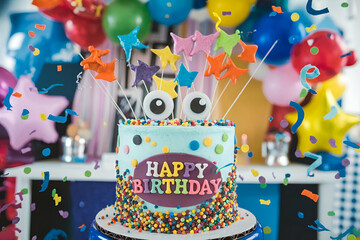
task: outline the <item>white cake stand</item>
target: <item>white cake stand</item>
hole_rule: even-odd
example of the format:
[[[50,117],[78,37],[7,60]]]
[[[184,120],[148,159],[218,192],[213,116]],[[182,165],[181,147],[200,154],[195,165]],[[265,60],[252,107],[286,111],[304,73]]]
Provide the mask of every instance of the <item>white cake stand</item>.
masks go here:
[[[228,237],[232,239],[237,239],[246,236],[250,234],[255,230],[257,225],[257,221],[254,215],[250,212],[242,208],[238,208],[238,211],[240,219],[231,225],[221,229],[194,234],[188,234],[184,235],[159,233],[152,233],[145,231],[140,232],[137,230],[124,227],[119,223],[108,225],[113,217],[115,212],[113,207],[109,207],[100,211],[96,216],[95,221],[97,229],[102,233],[114,239],[128,240],[132,239],[153,240],[169,240],[171,237],[171,240],[187,240],[194,239],[198,240],[219,239],[224,239]],[[102,216],[105,219],[101,219]]]

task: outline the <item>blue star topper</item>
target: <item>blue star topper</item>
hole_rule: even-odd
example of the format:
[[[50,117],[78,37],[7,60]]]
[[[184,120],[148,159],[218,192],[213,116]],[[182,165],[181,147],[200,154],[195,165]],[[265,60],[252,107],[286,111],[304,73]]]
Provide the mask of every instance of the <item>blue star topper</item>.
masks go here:
[[[160,68],[160,67],[156,65],[154,66],[150,66],[140,60],[138,60],[138,66],[131,64],[131,68],[135,73],[135,79],[132,85],[132,87],[136,86],[139,82],[143,80],[151,85],[152,85],[152,77]]]
[[[140,28],[139,26],[134,29],[127,35],[118,35],[118,39],[119,37],[121,47],[124,49],[126,56],[126,61],[129,62],[131,57],[131,53],[133,48],[138,49],[143,49],[149,47],[141,43],[137,37],[138,32]]]
[[[189,72],[181,62],[180,70],[177,76],[173,82],[178,81],[179,86],[186,86],[187,88],[191,88],[191,86],[195,79],[198,73],[197,71]]]

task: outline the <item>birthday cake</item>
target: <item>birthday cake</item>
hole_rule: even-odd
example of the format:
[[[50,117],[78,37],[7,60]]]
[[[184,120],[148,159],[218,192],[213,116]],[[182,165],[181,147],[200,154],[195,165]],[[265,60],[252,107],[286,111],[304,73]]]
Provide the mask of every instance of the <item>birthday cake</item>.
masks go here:
[[[116,162],[117,183],[116,188],[115,216],[112,223],[119,223],[127,227],[145,231],[178,234],[183,233],[197,233],[221,228],[229,225],[238,220],[235,177],[235,165],[236,149],[234,150],[234,124],[230,121],[214,121],[144,120],[127,120],[119,124],[118,155]]]

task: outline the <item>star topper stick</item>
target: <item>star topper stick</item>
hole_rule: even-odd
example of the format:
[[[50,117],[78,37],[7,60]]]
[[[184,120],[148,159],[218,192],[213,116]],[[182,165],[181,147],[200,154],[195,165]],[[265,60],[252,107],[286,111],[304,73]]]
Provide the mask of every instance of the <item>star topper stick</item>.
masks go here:
[[[124,114],[111,95],[108,90],[105,86],[101,81],[99,82],[103,85],[101,86],[99,83],[95,78],[91,72],[89,72],[91,76],[97,85],[105,95],[107,95],[111,100],[115,108],[121,116],[123,119],[127,120],[126,116]],[[74,45],[73,46],[73,47],[78,54],[83,60],[85,59],[78,48]]]
[[[135,89],[139,103],[142,110],[143,111],[145,120],[147,121],[147,119],[142,103],[142,99],[141,101],[140,95],[138,91],[137,85],[136,84],[132,87],[135,87]],[[129,74],[135,75],[133,77],[135,80],[136,76],[136,75],[132,73]]]
[[[237,101],[245,89],[252,79],[259,69],[262,64],[278,42],[278,40],[276,40],[266,54],[257,67],[254,72],[251,76],[235,99],[234,101],[229,108],[222,118],[224,119],[230,111]]]

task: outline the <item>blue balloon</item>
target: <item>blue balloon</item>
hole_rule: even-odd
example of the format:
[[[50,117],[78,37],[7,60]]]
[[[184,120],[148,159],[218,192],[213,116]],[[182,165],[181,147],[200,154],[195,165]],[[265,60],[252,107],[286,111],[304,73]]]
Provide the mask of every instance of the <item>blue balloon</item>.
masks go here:
[[[80,60],[80,58],[73,48],[71,42],[66,38],[63,27],[61,23],[52,21],[45,17],[40,12],[27,12],[25,13],[16,13],[10,15],[11,27],[12,25],[7,45],[7,55],[15,60],[15,66],[14,73],[18,79],[21,75],[32,74],[32,80],[36,83],[45,63],[72,63]],[[39,49],[40,54],[35,57],[29,48],[30,44],[34,48]],[[42,24],[46,26],[44,30],[35,29],[35,24]],[[35,37],[31,38],[28,34],[29,30],[35,32]]]
[[[264,57],[276,40],[278,40],[277,44],[264,61],[268,64],[277,65],[281,65],[285,63],[289,60],[291,51],[293,45],[302,40],[306,35],[305,27],[300,20],[293,22],[290,17],[292,13],[283,13],[281,14],[277,14],[274,16],[265,16],[259,20],[255,27],[256,31],[253,34],[253,41],[258,47],[257,53],[257,57],[261,59]]]
[[[319,166],[318,169],[324,171],[331,171],[344,169],[344,167],[342,164],[342,160],[347,157],[347,154],[345,154],[341,156],[335,156],[327,152],[319,152],[315,154],[322,156],[322,165]]]
[[[187,17],[194,4],[194,0],[166,0],[168,1],[160,0],[150,0],[147,5],[152,19],[159,23],[164,25],[171,26],[176,25],[184,21]]]
[[[206,6],[207,2],[206,0],[194,0],[193,7],[195,9],[200,9]]]

